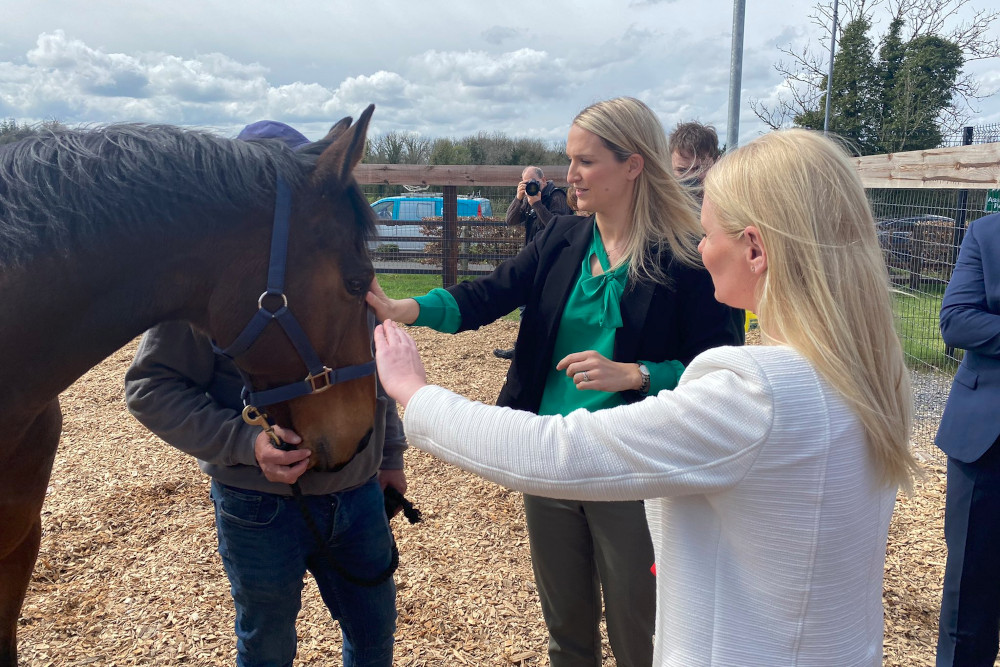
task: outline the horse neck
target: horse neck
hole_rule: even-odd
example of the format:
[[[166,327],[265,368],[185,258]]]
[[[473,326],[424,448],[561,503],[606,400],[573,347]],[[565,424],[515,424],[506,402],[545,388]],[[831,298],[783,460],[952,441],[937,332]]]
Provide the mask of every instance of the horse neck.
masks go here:
[[[44,406],[93,366],[155,324],[168,319],[185,319],[204,324],[207,319],[208,298],[228,262],[219,253],[219,244],[189,239],[174,244],[138,239],[132,244],[110,244],[99,251],[80,252],[68,257],[44,257],[0,274],[0,293],[5,296],[6,324],[0,328],[0,347],[7,355],[0,367],[0,395],[12,412],[28,415]]]

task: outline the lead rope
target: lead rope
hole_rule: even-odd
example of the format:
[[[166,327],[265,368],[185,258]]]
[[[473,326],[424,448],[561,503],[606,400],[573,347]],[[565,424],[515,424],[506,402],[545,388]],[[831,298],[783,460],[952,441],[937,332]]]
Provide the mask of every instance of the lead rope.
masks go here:
[[[399,564],[398,548],[390,528],[391,550],[391,561],[386,570],[372,578],[359,577],[349,572],[337,562],[324,539],[306,503],[300,486],[297,481],[291,484],[292,494],[309,529],[320,548],[322,555],[335,572],[350,583],[365,587],[374,587],[380,585],[389,579],[397,569]],[[274,424],[267,413],[251,405],[244,407],[243,418],[248,423],[261,426],[268,435],[275,447],[287,451],[293,448],[278,437],[273,428]],[[419,511],[414,510],[416,514],[416,520],[406,515],[412,524],[420,520]]]
[[[388,567],[381,573],[372,578],[366,578],[358,577],[349,572],[337,562],[320,532],[306,503],[298,482],[291,483],[293,496],[299,507],[307,526],[319,545],[322,554],[334,571],[350,583],[364,587],[374,587],[380,585],[390,578],[397,569],[399,564],[399,555],[397,545],[390,529],[391,549],[391,561]]]

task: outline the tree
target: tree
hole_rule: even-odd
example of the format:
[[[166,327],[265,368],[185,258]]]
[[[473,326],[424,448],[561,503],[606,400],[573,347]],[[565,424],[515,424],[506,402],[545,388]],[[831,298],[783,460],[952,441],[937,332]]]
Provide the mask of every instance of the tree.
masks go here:
[[[870,24],[865,18],[859,18],[850,22],[844,29],[839,49],[834,60],[834,70],[831,100],[831,119],[830,130],[850,139],[866,152],[878,145],[878,132],[877,119],[879,112],[880,83],[878,79],[878,69],[873,62],[873,44],[868,35]],[[826,103],[825,92],[819,99],[816,108],[806,109],[794,117],[795,125],[812,129],[823,129]],[[826,90],[826,76],[819,81]]]
[[[57,121],[51,120],[33,125],[25,124],[19,125],[15,119],[11,118],[0,120],[0,145],[12,143],[48,130],[49,131],[64,129],[63,125]]]
[[[396,164],[467,164],[490,165],[568,164],[563,144],[554,144],[548,148],[542,140],[525,138],[511,138],[501,132],[483,132],[460,139],[441,138],[433,141],[412,134],[392,131],[370,139],[366,145],[365,161],[369,163]]]
[[[833,90],[831,98],[831,129],[852,138],[861,152],[885,152],[938,146],[943,132],[956,132],[982,95],[978,82],[962,70],[966,62],[1000,57],[1000,40],[990,36],[990,29],[1000,16],[1000,11],[974,11],[970,19],[957,23],[960,12],[969,9],[970,0],[841,0],[842,20],[838,22],[838,49],[834,61]],[[774,67],[785,78],[785,92],[771,107],[758,100],[751,100],[751,109],[772,129],[795,123],[807,127],[821,127],[825,108],[827,53],[815,44],[806,46],[800,51],[781,49],[790,60],[779,62]],[[827,32],[818,44],[829,44],[832,3],[817,4],[812,19]],[[873,36],[876,15],[888,20],[886,33]]]
[[[447,138],[435,140],[431,151],[430,160],[430,164],[449,165],[454,165],[469,164],[470,161],[468,149],[462,144]]]
[[[389,164],[428,164],[431,153],[431,141],[416,134],[396,131],[391,131],[366,140],[364,161],[368,163]]]
[[[951,103],[954,89],[963,64],[963,57],[959,46],[953,42],[933,35],[925,35],[913,39],[904,46],[902,59],[887,85],[884,95],[885,105],[879,152],[914,150],[938,146],[943,141],[938,119]]]
[[[470,164],[497,165],[523,165],[564,164],[568,163],[563,147],[558,145],[548,149],[542,140],[527,138],[511,138],[500,132],[481,132],[476,135],[462,139],[461,143],[468,151]]]

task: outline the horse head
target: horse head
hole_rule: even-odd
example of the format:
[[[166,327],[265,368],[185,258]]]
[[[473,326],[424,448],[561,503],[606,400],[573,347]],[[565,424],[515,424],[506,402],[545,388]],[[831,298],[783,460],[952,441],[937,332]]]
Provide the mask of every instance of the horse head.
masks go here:
[[[367,128],[374,105],[368,107],[354,125],[349,117],[336,123],[324,139],[299,150],[312,167],[311,172],[294,184],[289,184],[287,254],[283,291],[272,290],[275,239],[268,271],[266,245],[259,254],[262,265],[249,266],[244,279],[219,284],[209,303],[211,335],[221,344],[238,339],[247,321],[258,316],[261,309],[270,314],[286,309],[305,335],[299,339],[282,324],[268,322],[246,349],[232,356],[248,379],[251,398],[277,388],[302,384],[311,371],[303,345],[310,347],[329,373],[309,380],[312,390],[303,395],[262,405],[273,422],[292,429],[304,438],[300,446],[311,450],[310,467],[327,471],[345,463],[370,439],[376,415],[376,386],[373,371],[369,316],[364,296],[375,273],[366,248],[375,228],[371,209],[351,173],[363,156]],[[336,380],[338,371],[348,370],[348,379]],[[268,294],[261,275],[268,273]],[[275,209],[281,208],[280,187]],[[248,306],[258,305],[258,313],[252,313]]]

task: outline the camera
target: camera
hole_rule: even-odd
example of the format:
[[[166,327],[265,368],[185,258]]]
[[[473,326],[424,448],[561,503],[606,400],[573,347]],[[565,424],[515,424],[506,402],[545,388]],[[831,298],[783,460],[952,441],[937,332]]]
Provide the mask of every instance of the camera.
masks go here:
[[[525,184],[525,193],[529,196],[534,196],[538,195],[541,189],[541,182],[535,179],[532,179]]]

